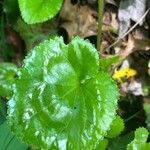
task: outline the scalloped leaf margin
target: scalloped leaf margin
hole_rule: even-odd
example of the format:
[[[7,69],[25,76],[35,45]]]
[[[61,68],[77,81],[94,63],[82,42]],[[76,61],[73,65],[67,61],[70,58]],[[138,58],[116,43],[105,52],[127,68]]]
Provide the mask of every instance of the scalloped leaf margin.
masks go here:
[[[102,71],[99,71],[99,57],[95,48],[87,41],[85,41],[77,37],[72,40],[70,44],[65,45],[62,38],[56,38],[45,41],[33,49],[31,53],[25,59],[23,67],[20,71],[18,80],[16,81],[15,92],[8,104],[8,121],[14,133],[24,141],[27,143],[36,147],[43,148],[44,150],[51,149],[68,150],[72,149],[81,150],[91,150],[95,149],[106,134],[116,114],[117,101],[118,97],[118,89],[115,83],[108,74]]]
[[[128,143],[127,150],[149,150],[150,148],[150,143],[146,143],[149,133],[147,129],[143,127],[139,128],[135,131],[135,137],[133,141],[129,144]]]
[[[52,18],[57,14],[61,7],[63,2],[63,0],[18,0],[19,6],[21,13],[22,16],[25,22],[29,24],[33,24],[42,22],[47,21],[47,20]]]

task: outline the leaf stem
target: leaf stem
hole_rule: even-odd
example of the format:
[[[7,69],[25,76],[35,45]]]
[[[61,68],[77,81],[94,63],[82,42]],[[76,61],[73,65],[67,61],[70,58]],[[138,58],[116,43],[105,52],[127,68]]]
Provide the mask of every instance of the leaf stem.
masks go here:
[[[100,51],[101,42],[102,38],[102,31],[103,17],[104,4],[104,0],[98,0],[98,27],[97,40],[97,50]]]
[[[127,122],[135,117],[140,113],[141,113],[142,110],[140,110],[125,120],[125,122]]]

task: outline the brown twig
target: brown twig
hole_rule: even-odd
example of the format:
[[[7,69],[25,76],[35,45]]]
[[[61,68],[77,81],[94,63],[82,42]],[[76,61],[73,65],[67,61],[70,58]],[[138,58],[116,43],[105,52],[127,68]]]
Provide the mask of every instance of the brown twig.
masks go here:
[[[150,10],[150,8],[148,9],[147,10],[144,14],[139,20],[139,21],[134,24],[124,35],[117,39],[117,41],[116,41],[107,48],[107,50],[108,50],[118,43],[118,42],[127,36],[130,32],[134,30],[134,29],[139,23],[143,21],[143,20],[149,12]]]

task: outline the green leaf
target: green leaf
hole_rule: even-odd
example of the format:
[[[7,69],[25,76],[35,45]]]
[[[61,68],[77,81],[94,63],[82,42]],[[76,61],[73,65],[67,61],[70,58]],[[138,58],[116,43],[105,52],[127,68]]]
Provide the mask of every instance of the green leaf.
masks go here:
[[[14,78],[17,72],[17,68],[14,64],[10,63],[0,63],[0,96],[7,97],[11,95],[12,93],[12,86],[15,80]]]
[[[150,129],[150,104],[149,103],[145,103],[143,106],[145,111],[146,117],[147,117],[146,120],[147,128]]]
[[[44,24],[45,23],[39,24],[34,24],[30,25],[26,23],[20,18],[19,18],[17,22],[17,24],[20,35],[25,42],[26,46],[27,51],[28,50],[32,49],[36,45],[41,42],[47,39],[49,39],[47,38],[51,36],[49,35],[55,35],[56,33],[57,27],[55,22],[51,20],[52,21],[49,21]]]
[[[105,58],[100,59],[100,68],[101,70],[108,71],[110,69],[111,65],[112,65],[118,62],[120,58],[120,56],[116,56],[118,55],[114,56],[113,56]]]
[[[149,132],[144,128],[138,128],[135,132],[135,137],[133,141],[129,144],[128,143],[127,150],[145,150],[143,149],[148,150],[147,148],[150,146],[148,145],[150,144],[146,143],[148,136]]]
[[[124,128],[124,124],[123,120],[120,116],[116,116],[116,117],[113,121],[109,131],[107,133],[107,137],[109,138],[113,138],[117,136],[122,132]]]
[[[132,132],[131,132],[127,134],[122,136],[119,136],[110,140],[109,141],[107,148],[107,150],[127,150],[127,144],[128,144],[132,141],[134,137],[134,133]]]
[[[18,0],[4,0],[3,11],[5,12],[7,19],[9,23],[14,25],[16,22],[17,18],[19,15],[19,11]]]
[[[96,150],[106,150],[108,144],[108,140],[106,139],[104,139],[100,141],[98,146],[97,146]]]
[[[68,150],[72,149],[79,150],[94,150],[98,145],[100,140],[102,140],[116,115],[116,111],[118,95],[118,90],[115,83],[107,73],[100,71],[99,73],[99,59],[97,51],[90,43],[77,37],[72,40],[70,44],[65,45],[62,38],[56,38],[45,41],[33,49],[31,53],[25,59],[23,67],[20,71],[18,80],[16,81],[15,92],[12,99],[9,102],[8,117],[9,123],[17,136],[27,143],[36,147],[43,148],[44,150],[51,149]]]
[[[0,97],[0,125],[6,120],[6,116],[7,112],[6,107],[7,109],[6,101]]]
[[[150,143],[146,143],[142,148],[142,150],[149,150],[150,148]]]
[[[52,18],[57,14],[61,7],[63,0],[18,0],[21,13],[23,18],[26,23],[31,24],[43,22],[43,21],[47,21],[47,20]]]
[[[1,56],[4,60],[5,61],[10,61],[11,58],[15,56],[13,54],[14,50],[14,47],[10,44],[9,44],[7,39],[8,35],[6,35],[6,28],[7,24],[5,20],[5,16],[3,12],[2,15],[0,18],[0,58]]]
[[[13,150],[11,149],[20,150],[25,150],[27,149],[27,145],[26,145],[22,143],[21,142],[20,140],[15,137],[16,136],[12,134],[10,129],[9,126],[8,127],[6,120],[4,123],[0,125],[0,144],[1,148],[0,149],[3,150]]]

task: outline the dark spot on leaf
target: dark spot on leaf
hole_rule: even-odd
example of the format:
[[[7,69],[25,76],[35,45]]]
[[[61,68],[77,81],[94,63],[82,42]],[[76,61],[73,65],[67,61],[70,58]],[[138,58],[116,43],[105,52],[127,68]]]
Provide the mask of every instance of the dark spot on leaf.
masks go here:
[[[74,109],[77,109],[75,106]]]

